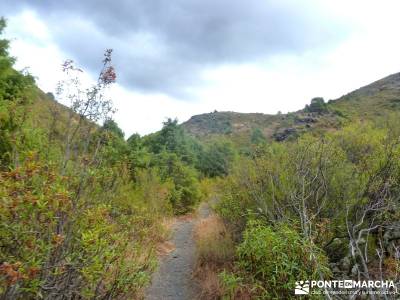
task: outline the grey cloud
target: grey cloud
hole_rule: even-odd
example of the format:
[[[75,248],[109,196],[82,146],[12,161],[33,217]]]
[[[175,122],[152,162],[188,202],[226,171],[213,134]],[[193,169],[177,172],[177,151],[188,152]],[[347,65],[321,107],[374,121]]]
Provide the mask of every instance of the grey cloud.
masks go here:
[[[312,0],[246,0],[173,0],[169,1],[157,0],[117,0],[113,1],[99,0],[62,0],[58,1],[44,0],[40,1],[26,1],[24,5],[36,10],[42,20],[48,24],[56,43],[80,63],[94,71],[103,48],[113,48],[115,52],[115,62],[118,68],[120,82],[127,87],[145,92],[157,92],[183,96],[187,88],[197,84],[200,72],[206,68],[221,64],[254,63],[259,59],[264,59],[276,54],[286,53],[299,54],[314,48],[319,48],[336,42],[342,38],[344,33],[340,24]]]

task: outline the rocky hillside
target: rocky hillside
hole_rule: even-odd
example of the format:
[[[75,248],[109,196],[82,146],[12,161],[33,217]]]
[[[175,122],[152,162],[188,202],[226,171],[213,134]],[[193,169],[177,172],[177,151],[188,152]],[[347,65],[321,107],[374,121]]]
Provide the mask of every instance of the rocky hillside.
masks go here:
[[[351,120],[375,117],[392,110],[400,110],[400,73],[396,73],[352,92],[336,100],[331,100],[327,103],[321,102],[321,98],[317,98],[313,99],[311,104],[307,106],[303,109],[293,113],[272,115],[257,113],[215,112],[198,115],[192,117],[182,125],[190,134],[203,139],[211,138],[214,136],[225,135],[239,142],[246,143],[249,139],[255,130],[260,130],[267,139],[274,139],[280,141],[296,136],[306,131],[317,130],[334,129]]]

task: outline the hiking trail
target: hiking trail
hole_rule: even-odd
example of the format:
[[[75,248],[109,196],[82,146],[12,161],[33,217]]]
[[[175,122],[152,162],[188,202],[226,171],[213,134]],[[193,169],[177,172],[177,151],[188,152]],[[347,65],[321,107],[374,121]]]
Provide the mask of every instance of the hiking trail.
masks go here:
[[[209,215],[210,207],[206,204],[202,204],[197,212],[197,216],[185,216],[177,219],[172,230],[172,237],[171,241],[174,245],[175,249],[165,256],[161,258],[159,268],[153,275],[151,284],[147,290],[145,300],[192,300],[197,298],[200,293],[200,289],[193,278],[193,270],[195,266],[195,253],[196,247],[193,235],[193,230],[196,223],[203,218],[205,218]]]

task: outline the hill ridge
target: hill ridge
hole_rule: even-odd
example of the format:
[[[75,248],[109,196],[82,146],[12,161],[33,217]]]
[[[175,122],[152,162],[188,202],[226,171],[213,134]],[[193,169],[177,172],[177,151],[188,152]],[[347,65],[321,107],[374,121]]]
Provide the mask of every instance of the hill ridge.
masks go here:
[[[266,138],[273,138],[276,140],[284,140],[290,136],[296,136],[304,132],[316,129],[337,128],[341,123],[347,119],[353,119],[372,118],[379,115],[383,112],[400,110],[400,72],[382,78],[348,93],[334,100],[330,100],[318,110],[313,109],[308,105],[304,108],[294,112],[290,112],[286,114],[267,114],[260,112],[246,113],[231,111],[217,111],[195,115],[181,125],[188,133],[196,137],[204,139],[212,138],[213,136],[224,135],[229,137],[239,143],[247,143],[251,135],[254,130],[260,130]]]

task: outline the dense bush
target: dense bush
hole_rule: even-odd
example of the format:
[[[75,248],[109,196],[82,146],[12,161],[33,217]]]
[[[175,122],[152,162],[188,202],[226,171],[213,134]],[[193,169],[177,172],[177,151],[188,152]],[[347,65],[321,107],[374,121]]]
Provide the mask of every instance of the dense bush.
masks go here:
[[[328,108],[326,103],[325,103],[324,99],[320,97],[317,97],[312,99],[310,105],[307,105],[305,109],[305,111],[309,112],[322,113],[328,112]]]
[[[181,214],[189,211],[193,209],[194,205],[198,203],[201,197],[200,189],[198,179],[198,174],[194,168],[186,164],[181,160],[178,157],[175,153],[163,152],[156,156],[153,162],[153,165],[158,168],[163,181],[171,183],[170,193],[169,197],[172,207],[176,214]]]
[[[236,255],[231,257],[231,262],[221,266],[214,263],[210,278],[215,278],[215,269],[219,274],[219,281],[203,281],[213,288],[206,293],[232,299],[293,299],[294,282],[298,280],[340,279],[371,280],[385,278],[398,278],[400,235],[398,231],[400,186],[400,130],[398,113],[373,121],[356,121],[331,131],[312,130],[286,142],[259,143],[234,162],[229,169],[229,174],[219,181],[219,200],[216,205],[216,210],[223,219],[232,241],[238,245]],[[310,113],[329,112],[328,108],[321,99],[314,99]],[[214,247],[210,247],[211,253],[219,253]],[[220,243],[219,238],[214,237],[214,244]],[[318,300],[323,296],[314,295]]]
[[[201,149],[198,153],[198,160],[196,165],[197,169],[201,171],[205,176],[212,177],[222,177],[228,175],[235,158],[235,151],[233,145],[229,141],[219,140],[210,142]]]
[[[23,74],[13,69],[14,59],[8,55],[8,48],[9,44],[7,40],[0,39],[0,168],[12,162],[15,162],[17,153],[16,146],[22,142],[23,136],[20,131],[22,125],[26,118],[26,114],[27,106],[30,102],[33,92],[33,77],[28,74]],[[5,20],[0,17],[0,36],[5,28]]]
[[[37,162],[33,157],[20,168],[0,174],[0,196],[2,200],[0,207],[0,228],[1,242],[0,260],[3,264],[0,270],[3,280],[0,286],[0,292],[6,297],[14,299],[38,298],[42,295],[91,298],[131,293],[138,293],[141,287],[148,282],[149,276],[155,265],[155,259],[151,241],[159,230],[155,218],[156,214],[140,201],[133,201],[134,190],[119,179],[114,185],[112,192],[106,193],[103,186],[108,175],[115,179],[116,174],[109,174],[109,168],[106,175],[94,170],[97,174],[90,179],[91,189],[85,189],[85,196],[77,199],[71,182],[80,182],[75,178],[59,176],[53,166]],[[147,257],[143,257],[143,251],[148,253]],[[120,169],[118,173],[121,179]]]
[[[253,243],[261,247],[264,242],[274,243],[271,238],[282,239],[283,246],[286,234],[293,233],[298,237],[303,245],[315,245],[328,258],[333,275],[339,278],[346,276],[368,280],[388,276],[393,261],[399,262],[397,251],[399,243],[397,236],[400,187],[400,151],[398,117],[387,116],[385,122],[354,123],[336,132],[326,133],[322,136],[312,135],[304,135],[295,141],[286,143],[273,143],[260,148],[254,156],[241,159],[223,183],[221,200],[217,206],[217,210],[233,231],[236,242],[242,239],[247,241],[240,250],[244,254],[252,250]],[[249,274],[259,274],[257,267],[262,265],[261,251],[252,253],[243,257],[251,260],[241,265],[249,269]],[[267,228],[257,226],[251,229],[244,226],[252,219],[262,220]],[[285,224],[292,226],[295,231],[284,231],[275,224]],[[291,260],[287,258],[274,264],[278,268]],[[312,248],[305,246],[306,255],[313,253]],[[287,269],[287,276],[295,273]],[[399,277],[395,273],[390,272],[390,276]],[[394,238],[393,242],[389,242],[389,236]],[[296,241],[292,241],[286,245],[292,245]],[[281,251],[287,253],[289,247]],[[380,264],[382,269],[375,268]]]
[[[150,135],[144,138],[144,144],[148,149],[151,153],[158,154],[163,153],[161,152],[175,153],[180,160],[189,165],[193,165],[195,161],[195,155],[194,148],[196,147],[196,143],[191,137],[187,136],[183,130],[183,128],[178,125],[177,119],[169,119],[163,123],[163,128],[158,132]]]
[[[262,144],[266,142],[266,138],[262,131],[258,128],[254,128],[252,131],[250,139],[251,143],[257,145]]]
[[[73,61],[66,61],[63,67],[66,78],[60,82],[57,97],[72,101],[70,110],[47,98],[35,87],[31,78],[12,69],[12,61],[7,52],[7,41],[1,40],[0,45],[0,266],[0,294],[2,299],[96,299],[139,298],[156,265],[155,252],[156,243],[163,239],[165,233],[160,220],[171,212],[169,200],[172,183],[162,182],[156,169],[135,168],[135,176],[131,175],[134,147],[123,139],[123,133],[110,118],[113,111],[111,101],[105,97],[105,89],[115,81],[116,75],[111,63],[111,50],[106,50],[98,82],[89,87],[82,87],[78,76],[83,72],[74,66]],[[4,24],[1,20],[0,32]]]
[[[300,236],[297,231],[285,224],[277,224],[273,227],[268,226],[258,221],[251,220],[247,225],[246,229],[243,234],[243,240],[237,249],[238,255],[238,265],[240,269],[245,271],[248,277],[255,281],[254,284],[260,291],[262,299],[289,299],[294,297],[293,292],[295,286],[295,282],[299,280],[307,280],[323,278],[328,279],[330,275],[327,258],[319,248]]]

